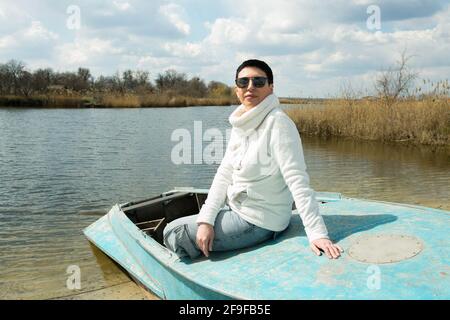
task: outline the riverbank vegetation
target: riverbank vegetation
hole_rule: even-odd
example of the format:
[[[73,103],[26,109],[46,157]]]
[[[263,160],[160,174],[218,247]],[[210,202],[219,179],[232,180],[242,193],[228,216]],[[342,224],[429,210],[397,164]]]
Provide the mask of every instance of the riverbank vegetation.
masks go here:
[[[325,137],[335,136],[356,138],[368,140],[391,141],[442,146],[450,147],[450,100],[449,96],[450,86],[448,80],[433,82],[426,80],[416,81],[419,76],[407,67],[408,57],[403,53],[397,65],[379,74],[376,80],[374,90],[376,94],[372,96],[361,97],[348,84],[339,97],[322,101],[321,107],[292,108],[286,111],[296,124],[301,134],[314,135]]]
[[[50,68],[33,70],[28,70],[23,62],[12,60],[0,65],[0,106],[29,107],[67,107],[71,108],[94,107],[176,107],[237,104],[237,100],[231,87],[221,82],[212,81],[207,84],[201,79],[197,77],[188,78],[186,74],[171,70],[158,74],[155,79],[151,82],[149,72],[140,70],[126,70],[121,73],[117,72],[112,76],[101,76],[94,78],[89,69],[80,68],[75,72],[57,72]]]
[[[381,100],[362,99],[349,101],[344,99],[338,99],[328,102],[321,108],[305,108],[301,109],[295,108],[287,110],[288,115],[292,118],[301,134],[316,135],[324,137],[336,136],[356,138],[370,140],[407,142],[436,145],[450,145],[450,99],[430,97],[424,99],[399,101],[390,107]]]
[[[321,99],[291,98],[279,98],[282,104],[296,104],[302,106],[286,110],[302,134],[326,137],[335,136],[374,140],[450,146],[450,86],[448,80],[435,82],[419,79],[419,75],[408,68],[409,57],[403,52],[397,64],[375,76],[374,94],[370,95],[358,93],[348,83],[342,90],[340,95],[333,98]],[[0,63],[0,106],[62,108],[125,108],[158,107],[215,106],[226,106],[239,104],[232,88],[222,82],[212,81],[207,84],[201,79],[197,77],[188,78],[186,74],[171,70],[158,74],[152,82],[149,72],[140,70],[128,70],[109,76],[92,77],[89,69],[80,68],[75,72],[57,72],[49,68],[29,71],[23,62],[12,60],[4,64]]]

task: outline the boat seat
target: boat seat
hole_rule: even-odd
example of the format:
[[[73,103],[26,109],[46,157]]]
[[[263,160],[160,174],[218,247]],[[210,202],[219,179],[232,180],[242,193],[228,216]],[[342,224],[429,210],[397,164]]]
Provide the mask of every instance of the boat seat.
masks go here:
[[[143,231],[152,233],[151,232],[156,230],[161,224],[165,219],[166,218],[161,218],[163,219],[159,219],[141,222],[134,224],[137,226]]]
[[[127,213],[131,212],[135,209],[138,209],[144,207],[150,206],[154,204],[160,203],[162,201],[167,201],[183,197],[190,194],[191,193],[182,192],[178,192],[167,196],[158,196],[160,197],[150,199],[150,200],[132,204],[133,205],[122,207],[122,210]]]
[[[194,192],[175,192],[167,195],[162,195],[149,199],[136,202],[131,202],[125,205],[121,208],[128,217],[140,230],[149,235],[162,245],[163,242],[163,231],[166,225],[172,221],[182,217],[198,214],[207,197],[207,194],[198,194]]]
[[[138,227],[144,232],[159,242],[162,243],[163,239],[163,233],[164,227],[168,224],[165,222],[165,218],[160,218],[162,219],[158,219],[147,221],[141,222],[134,224]]]

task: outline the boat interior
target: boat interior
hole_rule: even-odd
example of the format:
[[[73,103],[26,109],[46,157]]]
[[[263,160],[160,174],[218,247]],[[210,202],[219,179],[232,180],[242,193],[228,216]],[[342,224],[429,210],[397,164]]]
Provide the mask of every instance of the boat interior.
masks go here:
[[[167,224],[176,219],[186,216],[198,214],[208,195],[204,193],[187,192],[176,191],[167,193],[148,199],[127,203],[120,208],[132,222],[144,232],[149,235],[163,246],[163,230]]]
[[[122,210],[129,219],[140,229],[158,242],[163,246],[163,230],[167,224],[176,219],[187,216],[198,214],[207,197],[206,193],[189,192],[179,191],[164,193],[152,198],[131,202],[125,204],[121,206]],[[294,202],[291,209],[295,210],[295,204]]]

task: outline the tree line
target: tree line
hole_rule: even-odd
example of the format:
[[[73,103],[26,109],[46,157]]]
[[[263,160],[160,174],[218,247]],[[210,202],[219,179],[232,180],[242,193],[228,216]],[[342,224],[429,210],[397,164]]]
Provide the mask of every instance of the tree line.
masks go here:
[[[223,83],[211,80],[207,85],[204,80],[197,77],[188,78],[186,74],[171,69],[157,75],[152,83],[149,72],[142,70],[126,70],[122,72],[117,72],[111,76],[102,76],[94,77],[88,68],[79,68],[74,72],[67,71],[59,72],[49,68],[41,68],[34,70],[28,70],[24,62],[15,60],[11,60],[5,63],[0,63],[0,96],[11,95],[28,97],[36,95],[58,94],[65,95],[84,95],[97,93],[114,94],[162,94],[170,96],[182,96],[199,98],[208,97],[222,97],[231,95],[232,88]]]

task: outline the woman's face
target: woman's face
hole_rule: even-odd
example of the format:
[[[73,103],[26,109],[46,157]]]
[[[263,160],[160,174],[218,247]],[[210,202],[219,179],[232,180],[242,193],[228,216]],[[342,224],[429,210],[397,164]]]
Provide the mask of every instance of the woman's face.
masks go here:
[[[246,88],[240,88],[236,86],[235,90],[238,98],[243,105],[249,109],[254,107],[264,100],[267,96],[273,93],[273,84],[268,84],[267,80],[263,88],[259,88],[254,86],[253,81],[250,81]],[[238,78],[247,77],[267,77],[266,73],[260,69],[255,67],[245,67],[238,73]]]

